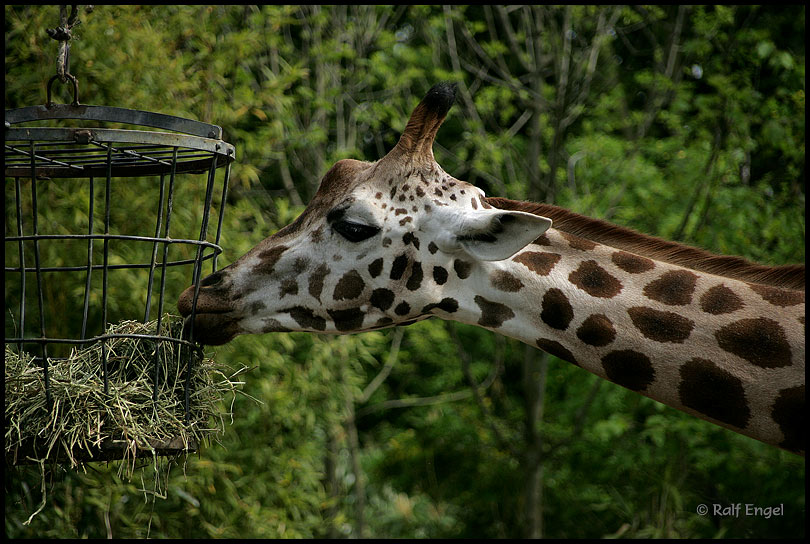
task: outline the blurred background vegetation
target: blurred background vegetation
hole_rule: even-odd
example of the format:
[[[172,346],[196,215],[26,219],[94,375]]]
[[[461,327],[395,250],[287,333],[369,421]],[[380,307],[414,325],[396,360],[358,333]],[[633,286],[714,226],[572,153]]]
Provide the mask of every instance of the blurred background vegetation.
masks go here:
[[[805,262],[805,6],[127,6],[96,6],[75,29],[69,69],[80,80],[81,102],[160,112],[218,124],[237,151],[225,215],[220,266],[228,264],[301,213],[326,170],[339,158],[378,159],[394,145],[412,110],[430,86],[443,79],[459,82],[459,98],[438,136],[434,154],[444,169],[496,196],[549,202],[658,236],[769,264]],[[85,472],[54,470],[47,475],[48,505],[28,526],[22,524],[41,502],[38,469],[5,469],[6,537],[550,537],[804,537],[804,460],[686,415],[600,379],[572,365],[481,329],[431,319],[406,328],[340,337],[293,334],[241,337],[211,352],[224,364],[253,366],[244,390],[263,403],[238,396],[225,436],[182,464],[162,466],[170,478],[162,498],[142,491],[149,483],[119,480],[114,466],[90,465]],[[56,6],[5,6],[5,108],[45,103],[45,83],[55,72],[56,43],[44,31],[59,24]],[[61,186],[48,195],[46,217],[56,228],[81,230],[88,194],[81,188]],[[698,504],[785,506],[779,517],[696,515]],[[158,188],[139,185],[116,212],[133,219],[152,212]],[[117,315],[138,320],[143,292],[113,292]],[[169,308],[190,280],[190,272],[169,282]],[[14,228],[8,218],[15,187],[6,179],[6,232]],[[56,101],[70,102],[69,87],[56,86]],[[54,292],[82,297],[52,280]]]

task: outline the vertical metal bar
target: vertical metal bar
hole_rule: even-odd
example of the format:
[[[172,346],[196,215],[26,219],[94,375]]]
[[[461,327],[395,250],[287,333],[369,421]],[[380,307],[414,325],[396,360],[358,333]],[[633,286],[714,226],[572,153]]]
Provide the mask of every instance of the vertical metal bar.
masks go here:
[[[32,219],[35,265],[35,273],[37,284],[37,289],[39,310],[40,332],[40,338],[44,340],[46,337],[45,331],[44,302],[42,284],[38,231],[38,211],[37,200],[36,177],[35,144],[34,141],[30,141],[31,163],[32,197]],[[46,395],[46,401],[49,411],[52,405],[48,367],[47,347],[47,343],[43,341],[40,344]]]
[[[87,270],[86,275],[85,290],[82,321],[81,339],[85,339],[86,335],[91,285],[92,266],[93,254],[93,238],[88,238]],[[93,235],[94,211],[94,178],[90,175],[89,182],[89,194],[88,217],[88,234]]]
[[[173,206],[173,193],[176,174],[176,166],[178,150],[176,146],[173,151],[171,172],[167,197],[166,212],[166,220],[164,232],[165,239],[168,240],[170,236],[170,232]],[[162,316],[165,298],[165,280],[168,258],[169,242],[163,241],[163,257],[161,271],[161,285],[158,309],[158,318]]]
[[[215,241],[215,245],[219,245],[224,215],[230,173],[231,163],[229,160],[226,165],[223,182],[223,188],[219,212],[217,229]],[[217,268],[217,261],[218,255],[215,251],[212,261],[212,273],[216,272]]]
[[[166,222],[164,232],[165,241],[163,243],[163,257],[161,269],[160,296],[159,294],[156,332],[159,335],[165,299],[165,292],[166,272],[167,268],[170,231],[173,205],[173,193],[176,174],[176,168],[178,152],[178,148],[174,146],[172,157],[172,166],[170,176],[166,208]],[[157,402],[157,396],[159,380],[159,365],[156,357],[154,372],[154,382],[153,401]]]
[[[156,239],[153,246],[147,285],[147,294],[144,317],[144,324],[148,323],[150,314],[154,274],[158,249],[158,243]],[[155,340],[154,367],[153,402],[156,406],[158,393],[159,386],[158,380],[159,378],[160,356],[161,340]],[[160,179],[160,185],[159,202],[154,237],[158,238],[160,235],[163,210],[165,190],[165,174],[161,174]],[[160,337],[160,330],[162,317],[160,311],[157,317],[157,321],[155,335]]]
[[[211,205],[213,184],[215,176],[216,164],[216,155],[213,155],[212,164],[209,170],[208,182],[201,224],[199,241],[204,241],[207,235],[208,222],[208,218]],[[192,310],[190,328],[189,334],[193,335],[193,327],[196,310],[196,304],[198,297],[200,285],[199,284],[202,266],[203,245],[198,245],[193,272],[192,283],[195,288],[192,304]]]
[[[105,235],[109,235],[110,217],[110,211],[112,156],[112,145],[108,143],[107,148],[106,178],[105,189],[105,212],[104,227],[103,264],[102,287],[102,335],[106,335],[107,329],[108,266],[108,260],[109,238]],[[102,336],[102,357],[104,390],[105,394],[109,394],[108,368],[106,338]]]
[[[217,163],[217,156],[214,152],[209,172],[204,208],[202,217],[199,241],[205,241],[207,236],[208,219],[211,206]],[[192,304],[192,309],[190,330],[190,334],[193,334],[193,326],[196,313],[196,304],[198,297],[200,286],[200,278],[202,267],[202,263],[203,245],[198,245],[193,277],[194,293]],[[190,389],[192,372],[191,367],[192,358],[190,358],[187,368],[185,391],[185,420],[188,425],[189,422]]]
[[[216,154],[213,154],[212,163],[209,170],[203,214],[202,217],[199,241],[206,241],[210,212],[213,196],[213,187],[215,179],[216,169],[217,165],[216,160]],[[198,244],[193,277],[193,283],[197,285],[202,271],[202,262],[203,246]],[[195,293],[195,306],[196,304],[196,291]]]
[[[149,272],[147,288],[147,294],[144,318],[144,324],[149,321],[154,274],[158,249],[157,239],[153,244],[153,248]],[[155,232],[155,239],[160,236],[165,189],[165,174],[161,174],[159,201]],[[157,319],[160,320],[160,315]],[[159,329],[156,334],[159,334]]]
[[[24,243],[22,239],[18,241],[19,255],[19,261],[21,277],[21,293],[19,319],[20,321],[20,338],[25,338],[25,308],[26,286],[25,256],[24,251]],[[15,192],[17,220],[17,232],[19,237],[23,236],[22,208],[21,201],[21,196],[20,177],[15,177]],[[19,343],[19,353],[23,354],[23,343]]]

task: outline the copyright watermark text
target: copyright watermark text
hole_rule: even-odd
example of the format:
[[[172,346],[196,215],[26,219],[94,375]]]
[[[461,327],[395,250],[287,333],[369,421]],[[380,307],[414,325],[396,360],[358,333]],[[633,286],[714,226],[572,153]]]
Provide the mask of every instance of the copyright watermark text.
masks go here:
[[[697,513],[702,516],[712,515],[713,516],[738,518],[742,516],[751,517],[761,517],[766,519],[783,516],[785,512],[783,503],[776,506],[760,506],[753,504],[745,504],[741,503],[729,504],[699,504],[696,509]]]

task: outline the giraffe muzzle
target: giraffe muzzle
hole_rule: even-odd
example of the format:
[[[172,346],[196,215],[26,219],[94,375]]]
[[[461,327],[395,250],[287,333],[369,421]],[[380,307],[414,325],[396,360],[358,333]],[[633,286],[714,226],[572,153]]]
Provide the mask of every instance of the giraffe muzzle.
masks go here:
[[[221,345],[227,343],[239,334],[236,320],[227,317],[222,314],[196,314],[194,318],[193,327],[191,321],[191,315],[186,316],[184,323],[184,337],[189,340],[193,340],[206,345]]]
[[[184,327],[187,338],[208,345],[220,345],[226,343],[239,334],[238,321],[233,302],[226,295],[226,289],[221,288],[220,277],[213,280],[205,278],[201,283],[196,300],[196,308],[194,298],[196,289],[193,285],[189,287],[180,295],[177,305],[179,313],[185,318]],[[192,327],[192,314],[194,318]]]

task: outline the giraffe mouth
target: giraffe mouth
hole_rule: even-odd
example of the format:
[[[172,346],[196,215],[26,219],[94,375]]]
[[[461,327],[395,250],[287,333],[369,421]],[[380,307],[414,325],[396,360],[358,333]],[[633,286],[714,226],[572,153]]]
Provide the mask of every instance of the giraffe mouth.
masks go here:
[[[187,338],[205,345],[221,345],[228,342],[238,335],[240,331],[237,326],[238,320],[224,313],[209,313],[195,313],[193,323],[191,315],[185,316],[184,325],[184,333]]]
[[[234,308],[233,303],[222,297],[217,295],[209,288],[200,288],[196,302],[196,309],[193,302],[194,294],[194,286],[190,286],[182,293],[178,301],[177,309],[184,318],[184,337],[207,345],[222,345],[231,340],[241,332],[238,327],[239,317],[234,314]]]

